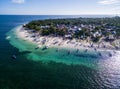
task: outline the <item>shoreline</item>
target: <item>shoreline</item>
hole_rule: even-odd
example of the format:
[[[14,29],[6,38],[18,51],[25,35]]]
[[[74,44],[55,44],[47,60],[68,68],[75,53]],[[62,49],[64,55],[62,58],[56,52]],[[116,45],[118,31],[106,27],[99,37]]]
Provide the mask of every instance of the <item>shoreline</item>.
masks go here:
[[[64,39],[61,37],[44,36],[42,36],[38,35],[34,37],[33,34],[34,36],[33,32],[32,34],[26,30],[25,31],[24,27],[20,26],[16,28],[16,33],[17,37],[32,43],[37,45],[36,49],[37,48],[40,48],[44,46],[48,48],[50,47],[59,48],[75,49],[76,50],[94,51],[99,53],[101,51],[105,51],[110,52],[110,55],[116,53],[118,51],[120,50],[117,50],[111,45],[107,43],[98,44],[92,43],[92,44],[88,42],[82,41],[75,39],[70,40],[68,39]]]

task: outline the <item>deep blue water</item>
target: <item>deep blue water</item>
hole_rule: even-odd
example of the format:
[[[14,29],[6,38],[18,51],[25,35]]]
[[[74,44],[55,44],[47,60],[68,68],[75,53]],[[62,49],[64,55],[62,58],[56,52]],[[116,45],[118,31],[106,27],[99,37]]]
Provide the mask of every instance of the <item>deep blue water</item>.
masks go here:
[[[84,65],[68,65],[61,63],[52,62],[46,63],[40,62],[42,61],[36,62],[31,60],[27,60],[25,56],[25,53],[20,53],[19,50],[11,45],[10,45],[9,41],[5,39],[6,37],[6,33],[8,32],[15,27],[19,25],[21,25],[32,20],[55,18],[62,18],[77,17],[81,17],[79,16],[50,16],[46,15],[42,16],[35,15],[37,16],[30,16],[24,15],[20,16],[16,15],[0,15],[0,89],[120,89],[120,58],[119,54],[114,57],[108,59],[104,59],[98,60],[98,64],[96,65],[100,68],[97,69],[88,67]],[[14,54],[18,55],[17,56],[17,59],[14,60],[10,57]],[[88,16],[91,17],[105,17],[103,16]],[[84,17],[88,17],[86,16],[81,16]]]
[[[5,40],[5,34],[13,28],[24,23],[34,20],[43,19],[55,18],[64,17],[71,17],[69,16],[46,16],[48,15],[44,16],[40,15],[42,16],[34,16],[28,15],[30,16],[22,15],[23,16],[17,15],[18,16],[14,15],[0,15],[0,55],[2,58],[3,59],[7,59],[11,56],[10,55],[14,53],[15,48],[14,48],[9,44],[7,40]],[[9,57],[4,55],[7,54],[9,55]],[[10,53],[9,51],[10,49]]]

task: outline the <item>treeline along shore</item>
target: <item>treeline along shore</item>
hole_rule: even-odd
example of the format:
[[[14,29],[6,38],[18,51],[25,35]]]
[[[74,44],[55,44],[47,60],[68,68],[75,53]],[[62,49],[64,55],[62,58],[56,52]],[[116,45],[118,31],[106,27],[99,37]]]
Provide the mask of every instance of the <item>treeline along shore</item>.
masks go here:
[[[44,45],[47,47],[52,47],[54,46],[59,47],[63,47],[81,49],[85,49],[87,50],[92,48],[95,51],[100,49],[114,50],[120,50],[120,17],[113,17],[111,18],[75,18],[57,19],[38,20],[37,20],[29,22],[29,23],[23,25],[19,31],[18,30],[19,36],[20,36],[27,40],[31,41],[38,44],[38,47],[40,47]]]

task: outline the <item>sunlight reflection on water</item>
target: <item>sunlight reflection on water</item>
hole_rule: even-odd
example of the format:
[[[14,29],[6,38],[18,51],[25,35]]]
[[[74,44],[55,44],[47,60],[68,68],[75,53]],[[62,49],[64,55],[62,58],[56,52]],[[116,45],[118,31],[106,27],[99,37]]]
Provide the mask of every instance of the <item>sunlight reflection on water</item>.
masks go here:
[[[119,86],[120,82],[120,51],[117,51],[115,55],[110,58],[106,58],[105,60],[100,60],[100,63],[97,65],[100,67],[99,71],[102,78],[100,78],[104,80],[105,87],[106,86],[110,86],[108,87],[117,88],[115,87],[120,88],[120,84]]]

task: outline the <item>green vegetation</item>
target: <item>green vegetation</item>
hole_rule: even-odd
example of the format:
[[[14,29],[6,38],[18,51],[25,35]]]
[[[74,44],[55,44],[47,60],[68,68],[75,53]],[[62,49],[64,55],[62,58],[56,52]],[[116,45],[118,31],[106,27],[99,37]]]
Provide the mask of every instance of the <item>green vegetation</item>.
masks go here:
[[[47,36],[47,35],[56,36],[60,36],[65,37],[65,35],[69,35],[73,38],[84,39],[88,39],[86,38],[90,37],[88,38],[94,42],[98,42],[100,40],[98,39],[104,38],[104,40],[108,40],[108,41],[112,39],[114,39],[114,40],[120,37],[120,17],[114,17],[112,18],[76,18],[60,19],[52,19],[42,20],[32,21],[24,26],[26,27],[26,28],[35,30],[36,31],[40,33],[40,35]],[[111,35],[115,38],[109,38],[110,35],[111,37]]]

